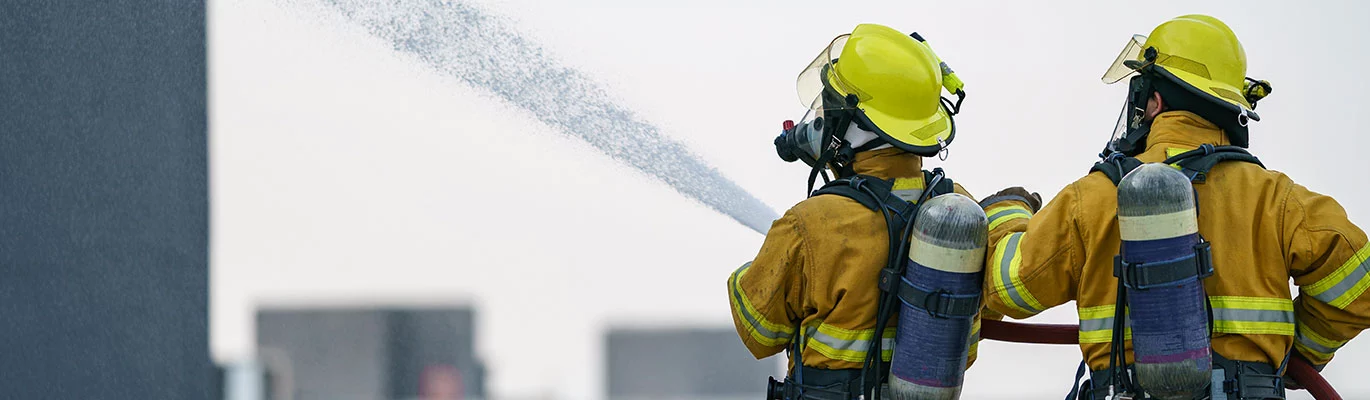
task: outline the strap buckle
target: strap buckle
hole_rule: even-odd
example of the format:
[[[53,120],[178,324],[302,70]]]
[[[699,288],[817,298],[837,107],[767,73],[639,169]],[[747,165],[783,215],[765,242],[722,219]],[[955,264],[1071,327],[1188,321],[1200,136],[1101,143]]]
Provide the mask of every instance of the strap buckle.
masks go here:
[[[1141,279],[1138,275],[1138,267],[1142,264],[1132,263],[1126,263],[1120,254],[1114,256],[1114,269],[1113,273],[1114,277],[1120,279],[1125,287],[1131,289],[1137,289],[1137,282]]]
[[[1214,383],[1213,393],[1223,392],[1229,400],[1255,400],[1286,399],[1283,379],[1280,375],[1281,372],[1272,365],[1260,362],[1241,361],[1231,360],[1214,353],[1213,364],[1215,373],[1220,373],[1224,375],[1219,388],[1216,375]]]
[[[940,319],[948,319],[947,308],[950,303],[950,292],[943,289],[939,289],[930,293],[924,298],[923,305],[924,309],[930,317]]]
[[[1194,252],[1196,275],[1199,279],[1204,279],[1213,275],[1214,271],[1211,252],[1211,246],[1210,242],[1205,241],[1201,241],[1193,246]]]
[[[851,188],[859,190],[865,183],[865,178],[859,175],[855,175],[847,179],[847,183]]]
[[[1261,364],[1246,362],[1234,361],[1238,366],[1235,378],[1224,382],[1225,390],[1231,384],[1235,390],[1227,392],[1236,395],[1234,400],[1256,400],[1279,399],[1285,398],[1283,379],[1281,376],[1256,372],[1244,364]]]
[[[885,267],[881,269],[879,277],[878,287],[882,293],[887,293],[895,289],[895,282],[900,281],[900,275],[898,271],[892,268]]]

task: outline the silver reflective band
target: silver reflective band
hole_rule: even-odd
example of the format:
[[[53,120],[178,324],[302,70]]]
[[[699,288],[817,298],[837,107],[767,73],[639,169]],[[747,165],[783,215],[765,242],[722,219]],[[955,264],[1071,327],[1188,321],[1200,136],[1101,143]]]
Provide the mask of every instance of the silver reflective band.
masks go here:
[[[820,348],[814,349],[820,353],[834,359],[852,362],[861,362],[866,356],[872,342],[868,339],[843,339],[835,337],[821,331],[815,326],[805,327],[805,335],[807,339],[805,348],[815,348],[814,343],[821,344]],[[886,359],[885,354],[892,354],[895,344],[893,336],[881,339],[882,351],[882,359]],[[874,330],[872,329],[859,336],[874,336]],[[887,334],[893,334],[895,328],[886,328]]]
[[[734,272],[731,282],[731,288],[734,299],[738,304],[735,307],[746,322],[751,327],[759,334],[769,339],[776,340],[789,337],[791,334],[787,332],[779,332],[771,331],[754,316],[751,313],[745,299],[738,288],[738,282],[743,272],[750,267],[752,263],[748,262]]]
[[[1333,286],[1319,293],[1311,295],[1316,299],[1330,305],[1344,309],[1345,305],[1338,306],[1337,300],[1354,288],[1365,278],[1370,267],[1370,259],[1366,259],[1361,262],[1355,267],[1344,277]],[[1347,299],[1344,303],[1350,303]]]
[[[1009,209],[1001,210],[988,217],[988,220],[992,222],[1001,218],[1008,216],[1017,214],[1021,214],[1026,216],[1031,217],[1031,213],[1027,210],[1016,208],[1011,208]]]
[[[1083,332],[1096,331],[1112,331],[1115,318],[1113,317],[1106,317],[1103,318],[1084,320],[1079,321],[1079,330]],[[1125,326],[1130,328],[1132,325],[1130,318],[1125,321]]]
[[[1239,321],[1262,322],[1272,322],[1293,324],[1295,319],[1293,311],[1273,310],[1237,309],[1231,308],[1213,308],[1213,319],[1216,321]]]
[[[1019,249],[1018,244],[1023,234],[1022,232],[1013,234],[1008,238],[1009,242],[1006,247],[1006,252],[1001,255],[998,274],[1000,275],[1005,287],[1006,292],[1016,305],[1022,309],[1034,313],[1042,312],[1025,301],[1013,283],[1011,272],[1012,261],[1016,256]]]

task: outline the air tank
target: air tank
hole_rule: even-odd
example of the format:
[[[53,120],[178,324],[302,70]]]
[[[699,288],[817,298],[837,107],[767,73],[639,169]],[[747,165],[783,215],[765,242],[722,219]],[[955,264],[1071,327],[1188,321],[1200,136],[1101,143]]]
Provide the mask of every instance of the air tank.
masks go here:
[[[957,399],[959,395],[966,366],[973,322],[977,315],[982,290],[984,257],[987,238],[987,217],[977,202],[959,194],[944,194],[927,201],[919,210],[909,244],[909,256],[903,282],[917,290],[901,291],[901,301],[889,382],[891,398],[898,400]],[[970,314],[949,315],[938,312],[938,303],[948,304],[957,303]],[[931,300],[909,302],[909,296],[914,293],[935,294]]]
[[[1212,366],[1206,295],[1202,282],[1204,275],[1196,274],[1168,282],[1153,282],[1149,285],[1128,285],[1127,298],[1137,382],[1148,395],[1159,399],[1193,399],[1205,392],[1210,382]],[[1124,263],[1144,271],[1148,264],[1206,255],[1196,253],[1196,247],[1201,241],[1198,231],[1197,209],[1193,187],[1186,176],[1171,166],[1156,163],[1142,165],[1124,177],[1118,185],[1118,218],[1122,242],[1121,257]]]

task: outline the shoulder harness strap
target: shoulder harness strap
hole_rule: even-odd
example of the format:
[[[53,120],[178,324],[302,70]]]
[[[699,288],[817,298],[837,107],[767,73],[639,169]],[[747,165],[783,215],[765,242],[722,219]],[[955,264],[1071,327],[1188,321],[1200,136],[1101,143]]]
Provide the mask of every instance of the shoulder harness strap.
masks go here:
[[[1235,161],[1251,163],[1265,168],[1262,162],[1256,157],[1243,148],[1236,146],[1215,146],[1211,144],[1204,144],[1198,148],[1167,158],[1163,163],[1177,166],[1194,183],[1205,183],[1208,172],[1217,164],[1227,161]],[[1115,153],[1094,164],[1090,172],[1099,171],[1104,173],[1116,186],[1126,174],[1142,165],[1141,161],[1132,157],[1124,156],[1119,153]]]
[[[810,197],[827,194],[839,195],[856,201],[872,211],[879,212],[883,208],[893,211],[907,221],[913,217],[913,213],[917,208],[913,201],[907,200],[894,194],[894,181],[866,175],[855,175],[835,180],[814,191]],[[944,178],[936,181],[933,188],[923,188],[933,192],[929,197],[955,192],[953,183],[950,179]],[[933,177],[941,172],[935,172],[923,171],[925,185],[934,181]]]
[[[1251,154],[1246,150],[1237,146],[1214,146],[1210,144],[1204,144],[1198,148],[1167,158],[1163,163],[1176,165],[1195,183],[1203,183],[1209,171],[1219,163],[1227,161],[1235,161],[1251,163],[1265,168],[1258,158]]]
[[[884,207],[895,211],[902,215],[908,203],[892,194],[893,182],[866,175],[855,175],[848,177],[842,178],[831,181],[812,193],[810,197],[828,194],[833,194],[849,198],[856,201],[872,211],[879,212]]]

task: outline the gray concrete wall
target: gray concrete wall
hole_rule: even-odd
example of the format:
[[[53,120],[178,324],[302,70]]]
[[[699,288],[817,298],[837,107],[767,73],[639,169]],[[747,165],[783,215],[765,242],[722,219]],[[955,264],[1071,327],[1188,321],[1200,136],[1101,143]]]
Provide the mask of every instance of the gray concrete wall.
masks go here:
[[[765,392],[767,379],[779,371],[779,356],[756,361],[745,348],[732,329],[687,329],[612,329],[606,337],[607,367],[607,393],[611,399],[762,398]]]
[[[206,138],[205,7],[200,1],[117,0],[92,2],[0,0],[0,327],[0,399],[204,399],[210,397],[212,367],[208,359],[208,296]]]
[[[471,309],[452,308],[382,309],[287,309],[258,311],[257,338],[259,349],[285,355],[290,360],[293,383],[298,400],[349,399],[412,399],[417,397],[425,367],[448,366],[459,369],[466,398],[479,399],[484,395],[484,367],[475,354],[475,314]]]

